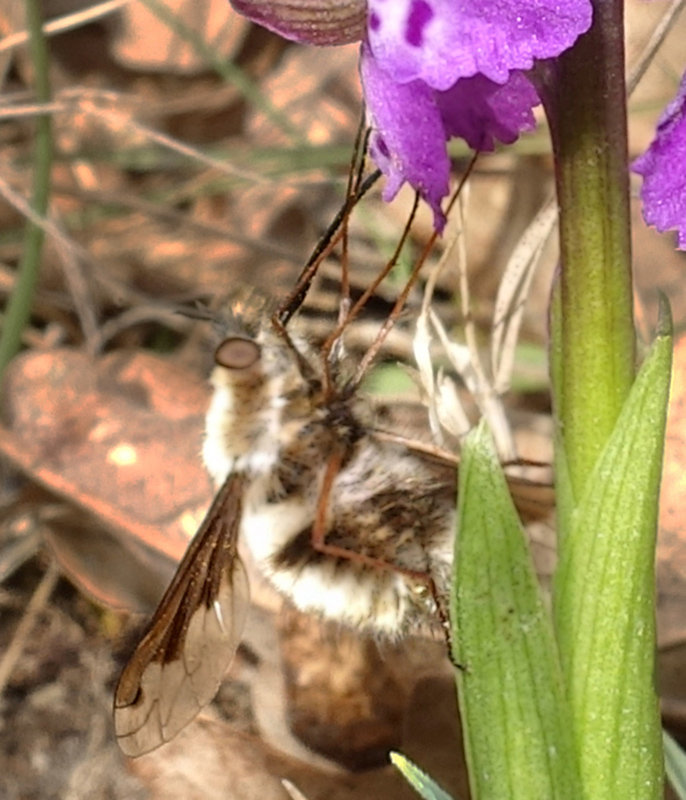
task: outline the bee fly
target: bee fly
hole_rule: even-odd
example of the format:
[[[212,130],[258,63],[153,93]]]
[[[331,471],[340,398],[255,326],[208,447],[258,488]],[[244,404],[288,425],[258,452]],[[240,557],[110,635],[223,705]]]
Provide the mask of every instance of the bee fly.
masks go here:
[[[237,295],[215,321],[221,335],[211,379],[214,391],[207,415],[203,458],[219,490],[134,654],[122,673],[116,690],[114,713],[116,735],[123,752],[136,757],[172,739],[214,696],[239,643],[248,608],[248,580],[236,547],[240,535],[260,570],[298,608],[394,639],[418,624],[436,619],[447,590],[451,567],[455,517],[456,478],[453,464],[441,463],[376,432],[372,408],[356,390],[360,375],[341,356],[336,338],[321,358],[288,322],[292,312],[276,311],[259,291]],[[300,288],[291,297],[300,304],[311,279],[301,276]]]
[[[301,610],[317,613],[354,627],[396,637],[417,622],[426,621],[435,608],[426,577],[445,588],[450,570],[455,507],[454,469],[433,464],[399,444],[384,440],[373,433],[373,414],[360,396],[346,389],[343,364],[332,363],[332,379],[341,389],[331,392],[319,360],[301,337],[281,330],[269,313],[267,298],[255,291],[234,300],[216,322],[224,335],[216,351],[211,381],[215,389],[207,415],[203,457],[219,491],[190,545],[143,638],[121,676],[115,695],[115,729],[122,750],[129,755],[140,755],[170,740],[212,699],[240,640],[248,605],[248,581],[236,547],[240,534],[264,575]]]

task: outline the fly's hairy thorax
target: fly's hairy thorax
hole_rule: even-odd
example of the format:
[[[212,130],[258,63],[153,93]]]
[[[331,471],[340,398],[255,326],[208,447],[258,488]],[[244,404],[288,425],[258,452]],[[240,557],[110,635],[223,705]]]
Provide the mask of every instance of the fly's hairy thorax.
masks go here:
[[[372,415],[360,399],[327,396],[314,369],[305,377],[303,363],[272,329],[263,326],[255,338],[261,349],[260,360],[248,370],[228,370],[218,365],[212,374],[214,396],[207,415],[207,432],[203,453],[207,467],[218,485],[234,470],[247,475],[241,534],[261,571],[302,610],[318,613],[356,627],[373,629],[394,637],[432,610],[425,583],[408,577],[408,572],[438,574],[440,584],[446,581],[451,555],[454,514],[454,487],[429,469],[423,460],[400,446],[379,441],[368,427]],[[351,553],[350,559],[319,552],[312,544],[313,526],[322,492],[324,474],[332,454],[340,456],[340,466],[326,501],[325,542]],[[393,567],[381,570],[355,560],[356,552]],[[301,342],[297,349],[308,355]]]

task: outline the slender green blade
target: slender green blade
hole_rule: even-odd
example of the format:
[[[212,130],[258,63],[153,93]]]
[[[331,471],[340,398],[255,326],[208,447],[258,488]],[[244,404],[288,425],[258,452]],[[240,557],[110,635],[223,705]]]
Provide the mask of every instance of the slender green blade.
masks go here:
[[[571,704],[585,798],[662,798],[663,768],[658,699],[654,684],[655,618],[655,591],[654,562],[659,488],[672,353],[671,326],[668,309],[664,309],[661,331],[634,384],[612,434],[585,486],[585,491],[571,517],[571,530],[563,548],[555,582],[555,617],[559,646]]]
[[[408,782],[424,800],[453,800],[453,798],[446,792],[428,775],[411,761],[401,754],[393,752],[390,755],[391,762],[398,769]]]
[[[670,783],[677,797],[681,800],[686,800],[686,754],[675,740],[665,731],[663,731],[663,737],[666,773]]]
[[[571,734],[571,721],[550,619],[541,597],[524,532],[517,515],[488,431],[483,423],[466,439],[460,470],[454,587],[451,602],[455,661],[463,667],[457,671],[458,693],[473,800],[512,798],[544,798],[550,800],[581,797]]]

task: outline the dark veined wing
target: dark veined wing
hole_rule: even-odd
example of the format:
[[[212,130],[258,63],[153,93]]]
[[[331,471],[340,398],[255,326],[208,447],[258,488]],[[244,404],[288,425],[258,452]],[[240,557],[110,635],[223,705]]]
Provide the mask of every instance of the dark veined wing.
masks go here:
[[[503,465],[506,479],[515,505],[522,520],[526,524],[548,518],[555,509],[555,496],[552,466],[546,463],[521,460]],[[455,468],[459,468],[459,456],[444,450],[438,446],[415,439],[410,439],[389,431],[373,429],[371,434],[381,442],[390,442],[403,446],[428,462],[445,469],[444,479],[452,481],[456,480]]]
[[[173,738],[214,696],[240,641],[249,606],[249,590],[247,576],[237,551],[245,477],[240,474],[231,474],[224,482],[182,560],[151,621],[149,628],[122,673],[115,693],[114,710],[115,731],[120,747],[126,755],[137,756],[150,751]]]

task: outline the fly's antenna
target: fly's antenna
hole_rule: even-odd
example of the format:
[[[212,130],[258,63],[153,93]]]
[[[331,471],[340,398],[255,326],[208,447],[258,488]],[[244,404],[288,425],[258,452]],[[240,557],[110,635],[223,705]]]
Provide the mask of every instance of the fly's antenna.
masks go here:
[[[384,342],[404,308],[410,293],[418,278],[422,268],[435,244],[439,234],[434,231],[415,263],[409,276],[392,309],[378,332],[376,337],[360,361],[353,377],[346,388],[351,394],[358,387],[363,378],[366,371],[379,352]],[[446,215],[450,213],[473,169],[479,156],[477,152],[472,158],[447,206]],[[417,196],[414,205],[401,239],[402,244],[409,233],[418,202]],[[383,269],[384,277],[390,269]],[[395,258],[400,250],[396,250]]]
[[[369,134],[365,127],[364,111],[357,133],[349,170],[345,201],[308,259],[297,280],[294,289],[279,306],[272,318],[277,329],[284,329],[305,300],[318,269],[323,260],[328,256],[340,241],[344,240],[344,248],[347,253],[347,222],[352,210],[376,183],[382,174],[379,169],[364,178],[364,171],[366,160],[365,156]],[[344,292],[349,293],[347,270],[346,266],[342,283],[347,286]]]

